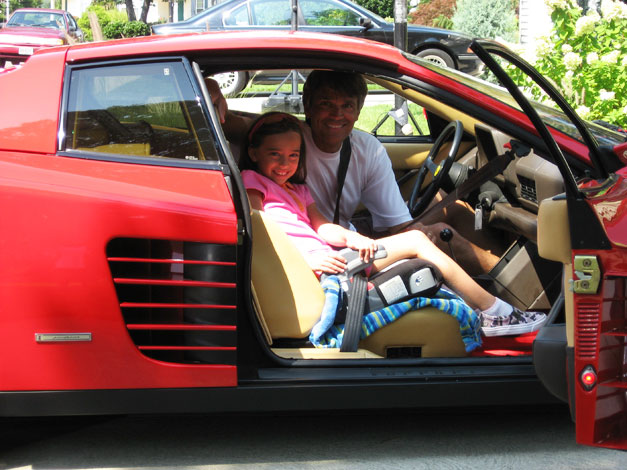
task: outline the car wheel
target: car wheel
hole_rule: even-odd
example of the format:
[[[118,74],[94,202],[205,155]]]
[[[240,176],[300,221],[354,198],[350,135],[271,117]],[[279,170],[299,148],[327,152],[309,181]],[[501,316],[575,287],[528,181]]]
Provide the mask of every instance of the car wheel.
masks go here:
[[[236,72],[231,72],[216,74],[211,77],[217,81],[222,92],[226,96],[232,96],[242,91],[246,87],[248,80],[247,72]]]
[[[435,64],[441,67],[455,68],[455,63],[452,57],[445,52],[438,49],[430,48],[418,52],[415,55],[426,60]]]

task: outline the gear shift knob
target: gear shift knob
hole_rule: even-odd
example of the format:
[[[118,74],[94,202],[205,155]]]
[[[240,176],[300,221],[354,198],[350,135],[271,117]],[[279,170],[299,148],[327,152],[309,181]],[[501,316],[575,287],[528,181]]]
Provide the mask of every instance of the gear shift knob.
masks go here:
[[[448,228],[443,228],[445,229],[442,229],[439,235],[440,239],[444,242],[448,242],[453,238],[453,234],[452,230]]]

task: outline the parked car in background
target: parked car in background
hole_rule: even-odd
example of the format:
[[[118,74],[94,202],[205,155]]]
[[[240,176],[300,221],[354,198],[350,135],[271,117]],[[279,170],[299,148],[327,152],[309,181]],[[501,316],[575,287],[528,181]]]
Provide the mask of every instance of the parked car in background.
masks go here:
[[[71,14],[63,10],[32,8],[16,9],[0,32],[0,68],[10,64],[14,65],[25,62],[37,49],[84,41],[84,34]]]
[[[291,29],[292,0],[228,0],[181,22],[154,25],[152,29],[154,34],[170,34],[191,32],[245,30]],[[376,14],[348,0],[298,0],[298,29],[303,31],[331,33],[363,38],[394,45],[394,25]],[[471,38],[463,33],[417,25],[408,25],[407,51],[441,66],[453,68],[474,75],[480,74],[483,65],[469,48]],[[241,71],[230,75],[223,75],[219,77],[223,90],[227,93],[236,93],[242,90],[255,73]]]

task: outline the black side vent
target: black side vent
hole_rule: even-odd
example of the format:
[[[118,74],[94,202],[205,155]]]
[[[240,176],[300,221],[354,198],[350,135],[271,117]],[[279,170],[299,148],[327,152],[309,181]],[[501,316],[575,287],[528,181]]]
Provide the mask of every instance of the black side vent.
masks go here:
[[[519,175],[518,179],[521,185],[521,198],[537,203],[537,195],[535,181],[533,180]]]
[[[236,246],[164,240],[129,239],[113,239],[107,246],[107,257],[118,297],[123,318],[132,340],[143,354],[157,360],[178,363],[221,364],[235,365],[236,361],[237,330],[236,325]]]

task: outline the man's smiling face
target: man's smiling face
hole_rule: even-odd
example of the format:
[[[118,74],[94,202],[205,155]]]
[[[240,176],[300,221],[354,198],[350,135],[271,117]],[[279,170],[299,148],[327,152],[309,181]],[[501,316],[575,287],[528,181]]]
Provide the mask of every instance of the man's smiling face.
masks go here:
[[[310,124],[314,141],[320,150],[331,153],[339,151],[343,141],[350,133],[359,117],[360,109],[360,104],[357,96],[347,96],[328,87],[324,87],[315,91],[309,104],[304,110]]]

